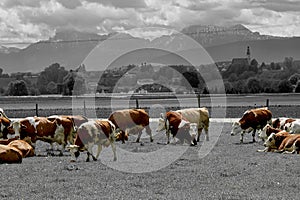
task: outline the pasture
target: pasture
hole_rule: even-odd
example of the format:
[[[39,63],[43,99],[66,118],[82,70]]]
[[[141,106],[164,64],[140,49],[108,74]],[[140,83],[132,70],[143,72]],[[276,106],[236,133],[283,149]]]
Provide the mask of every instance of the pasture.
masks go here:
[[[1,182],[0,197],[4,199],[140,199],[295,199],[299,199],[300,179],[299,155],[257,152],[258,149],[264,149],[261,141],[253,143],[251,134],[244,136],[244,144],[239,144],[239,136],[230,136],[231,123],[222,123],[215,121],[210,123],[210,139],[217,142],[206,156],[201,159],[198,154],[205,143],[204,136],[195,148],[187,145],[170,145],[168,149],[163,143],[167,141],[164,133],[155,133],[157,122],[153,120],[150,125],[154,135],[154,142],[150,144],[149,139],[145,134],[141,139],[143,145],[134,142],[136,138],[132,135],[125,144],[117,143],[117,154],[118,160],[114,163],[111,147],[105,148],[101,153],[98,161],[85,162],[86,153],[81,153],[76,163],[70,163],[70,157],[67,151],[64,156],[47,156],[46,150],[50,146],[42,142],[37,143],[36,151],[37,157],[24,158],[22,164],[4,164],[0,165]],[[166,166],[159,169],[143,173],[134,173],[143,171],[138,164],[146,160],[148,153],[159,151],[182,150],[184,147],[184,152],[173,162]],[[290,105],[276,106],[270,106],[270,110],[274,113],[274,117],[281,116],[299,117],[299,105]],[[43,108],[38,111],[43,115],[49,115],[56,111],[70,109],[64,101],[57,101],[58,108],[51,107],[47,109]],[[17,117],[33,116],[27,112],[30,108],[20,109],[20,105],[6,109],[2,101],[1,107],[5,109],[7,115],[11,117],[14,111],[20,110]],[[228,105],[226,117],[240,117],[248,105],[235,107]],[[124,166],[131,163],[136,163],[129,169],[132,173],[114,169],[108,166]],[[134,155],[143,155],[131,160],[121,156],[124,151]],[[158,154],[151,164],[160,165],[165,159]],[[104,116],[109,110],[102,109],[99,113]],[[214,134],[220,131],[220,135]]]

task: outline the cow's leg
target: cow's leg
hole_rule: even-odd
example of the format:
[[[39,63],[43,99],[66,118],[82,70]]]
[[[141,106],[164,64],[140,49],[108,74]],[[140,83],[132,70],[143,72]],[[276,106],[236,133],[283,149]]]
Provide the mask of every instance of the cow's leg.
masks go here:
[[[112,142],[111,145],[113,153],[114,159],[113,157],[113,161],[116,161],[117,160],[116,151],[116,144],[115,146],[114,142]]]
[[[142,130],[138,130],[138,136],[136,140],[136,143],[139,143],[141,135],[142,135]]]
[[[245,132],[245,130],[244,130],[241,132],[240,143],[243,143],[243,139]]]
[[[87,157],[86,162],[89,162],[90,160],[90,153],[91,152],[87,151]]]
[[[97,160],[99,156],[101,151],[102,151],[102,146],[103,145],[99,144],[97,146],[97,151],[96,156],[93,156],[93,153],[92,156],[93,160],[96,161]]]
[[[167,144],[171,143],[170,142],[170,131],[167,130],[166,132],[167,138]]]
[[[256,142],[255,137],[256,129],[254,129],[252,133],[253,141],[254,142]]]
[[[201,141],[200,140],[200,138],[203,128],[198,128],[198,131],[197,142]]]
[[[206,137],[206,141],[209,141],[209,137],[208,126],[207,128],[203,128],[205,129]]]
[[[151,130],[149,126],[150,125],[146,126],[146,132],[150,137],[150,142],[153,142],[153,139]]]

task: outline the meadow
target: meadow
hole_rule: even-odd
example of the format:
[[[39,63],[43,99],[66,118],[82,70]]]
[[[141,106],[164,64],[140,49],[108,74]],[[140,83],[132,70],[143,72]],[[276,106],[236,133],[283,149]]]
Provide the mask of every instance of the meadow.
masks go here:
[[[125,144],[117,143],[117,162],[112,162],[113,158],[111,148],[105,148],[97,161],[85,162],[86,153],[81,153],[76,163],[71,163],[69,153],[65,152],[64,156],[48,156],[46,152],[49,145],[42,142],[37,143],[36,152],[37,156],[23,159],[22,164],[0,164],[0,198],[7,199],[149,199],[295,199],[299,199],[300,179],[299,155],[295,154],[261,153],[256,151],[263,148],[262,141],[252,143],[252,135],[245,135],[244,144],[239,144],[239,136],[230,136],[231,123],[223,123],[216,121],[210,123],[210,142],[205,142],[203,136],[197,146],[193,147],[186,144],[180,145],[164,145],[166,138],[165,134],[154,132],[158,122],[153,120],[150,125],[154,135],[154,142],[150,144],[148,136],[143,135],[141,144],[134,142],[135,137],[131,136]],[[69,107],[70,101],[58,101],[52,106],[54,101],[50,99],[48,109],[40,107],[38,111],[40,115],[47,116],[51,114],[69,114],[58,112],[74,111]],[[284,105],[271,105],[270,109],[275,117],[284,116],[299,118],[299,105],[286,104]],[[151,169],[152,165],[161,165],[165,158],[159,154],[149,163],[150,169],[143,168],[143,165],[138,165],[149,158],[151,152],[157,152],[162,151],[173,155],[184,150],[174,161],[158,169]],[[19,113],[13,117],[31,116],[35,114],[34,106],[29,108],[19,109],[23,102],[27,102],[21,100],[15,108],[11,107],[6,108],[2,99],[1,104],[8,116],[12,117],[14,113]],[[226,111],[226,118],[239,118],[245,110],[252,107],[248,104],[236,106],[229,104]],[[96,108],[97,117],[107,117],[112,108]],[[208,145],[212,145],[206,156],[198,154]],[[179,107],[177,104],[170,104],[163,109]],[[129,169],[119,170],[128,165],[134,166]],[[82,108],[78,108],[78,112],[83,112]],[[158,116],[154,111],[152,117]],[[252,101],[253,105],[258,101]],[[134,156],[126,156],[126,153]]]

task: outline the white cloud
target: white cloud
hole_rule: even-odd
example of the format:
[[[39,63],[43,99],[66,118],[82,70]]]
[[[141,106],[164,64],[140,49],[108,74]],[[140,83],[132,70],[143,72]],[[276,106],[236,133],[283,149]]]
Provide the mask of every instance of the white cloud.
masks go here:
[[[0,41],[35,41],[48,38],[54,34],[55,30],[66,29],[74,29],[84,31],[93,31],[99,33],[105,33],[113,31],[121,31],[136,28],[140,28],[152,26],[174,28],[178,30],[190,25],[201,24],[224,25],[241,23],[254,30],[266,34],[285,35],[289,36],[294,35],[300,35],[299,24],[300,26],[300,1],[290,0],[276,0],[272,1],[260,0],[170,0],[104,0],[102,1],[94,0],[2,0],[0,4]]]

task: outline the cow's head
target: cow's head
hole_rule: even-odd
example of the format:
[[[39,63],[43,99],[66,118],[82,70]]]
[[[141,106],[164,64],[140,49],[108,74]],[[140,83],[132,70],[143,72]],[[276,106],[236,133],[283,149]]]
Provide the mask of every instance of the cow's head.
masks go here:
[[[242,132],[243,131],[241,127],[241,124],[238,122],[234,122],[232,125],[231,135],[233,136],[237,134]]]
[[[20,133],[25,130],[26,130],[27,126],[23,125],[20,120],[15,120],[13,121],[12,121],[10,125],[7,129],[8,131],[8,135],[6,136],[10,139],[11,138],[17,137],[20,137]]]
[[[259,135],[257,136],[263,140],[266,140],[268,137],[267,133],[268,129],[272,126],[268,124],[261,130],[261,131]]]
[[[159,119],[158,118],[158,123],[157,127],[156,132],[159,132],[164,130],[168,130],[169,128],[169,122],[166,118],[166,116],[162,113],[161,112]]]
[[[271,133],[271,134],[264,143],[264,146],[267,147],[272,148],[276,148],[276,144],[275,146],[276,142],[276,138],[277,140],[276,135],[275,133]]]
[[[67,150],[69,150],[71,155],[71,162],[76,162],[76,161],[80,154],[79,147],[78,145],[69,145],[68,147],[67,145]]]

